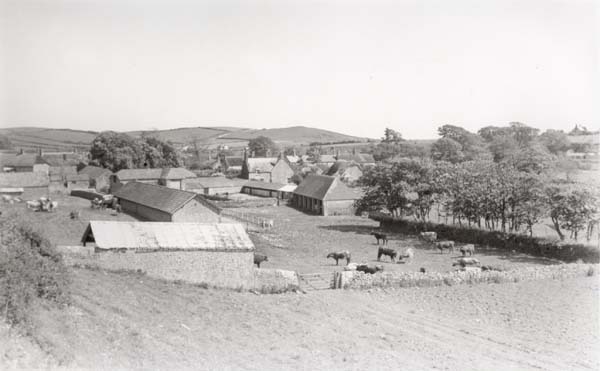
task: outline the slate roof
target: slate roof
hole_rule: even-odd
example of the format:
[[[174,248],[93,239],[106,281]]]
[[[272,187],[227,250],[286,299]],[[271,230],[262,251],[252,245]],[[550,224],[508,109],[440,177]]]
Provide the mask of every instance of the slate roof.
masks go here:
[[[352,200],[360,198],[360,193],[352,190],[335,177],[322,175],[309,175],[294,191],[295,194],[320,200],[330,201],[337,200]]]
[[[0,173],[0,187],[21,187],[25,188],[32,187],[44,187],[49,185],[49,179],[48,175],[42,172],[16,172],[14,173]]]
[[[86,174],[88,175],[90,179],[96,179],[104,175],[109,175],[113,173],[108,169],[95,166],[88,165],[79,171],[79,174]]]
[[[93,239],[97,248],[110,250],[111,249],[156,250],[166,250],[171,251],[183,250],[188,251],[192,250],[213,251],[254,251],[254,245],[241,224],[235,223],[180,223],[158,222],[131,222],[109,221],[90,221],[82,237],[82,243]]]
[[[119,190],[113,194],[120,199],[136,203],[158,210],[171,214],[173,214],[196,196],[193,192],[178,190],[156,185],[132,181],[122,186]]]
[[[263,173],[265,172],[270,173],[278,160],[278,157],[264,157],[260,158],[254,157],[256,158],[248,158],[247,160],[248,172],[251,173],[257,173],[255,172]]]
[[[0,157],[0,162],[2,166],[7,167],[33,167],[34,164],[50,164],[37,154],[25,153],[23,154],[3,154]]]

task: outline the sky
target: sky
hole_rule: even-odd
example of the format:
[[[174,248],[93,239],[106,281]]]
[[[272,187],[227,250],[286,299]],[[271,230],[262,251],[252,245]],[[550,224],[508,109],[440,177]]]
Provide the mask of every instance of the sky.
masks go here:
[[[388,126],[410,139],[436,138],[439,125],[456,124],[472,131],[488,125],[505,125],[515,120],[538,128],[570,130],[577,123],[594,130],[600,127],[600,1],[590,0],[410,0],[322,0],[196,0],[0,0],[0,127],[29,126],[91,130],[143,130],[195,126],[233,126],[253,128],[269,128],[302,125],[373,138],[381,137]]]

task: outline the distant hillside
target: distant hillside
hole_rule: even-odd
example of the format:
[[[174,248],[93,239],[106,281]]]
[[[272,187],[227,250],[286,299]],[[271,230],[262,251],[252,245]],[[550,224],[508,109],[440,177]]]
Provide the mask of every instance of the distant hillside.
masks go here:
[[[138,137],[143,134],[156,137],[162,140],[168,140],[179,146],[190,145],[195,142],[205,148],[213,148],[219,145],[227,145],[231,147],[238,147],[245,146],[248,140],[260,136],[267,136],[282,145],[306,145],[312,142],[330,143],[334,142],[353,141],[366,142],[367,138],[356,137],[325,130],[300,126],[295,127],[257,130],[232,127],[199,127],[127,132],[127,134]],[[30,127],[18,127],[16,128],[0,129],[0,134],[6,135],[16,148],[22,148],[27,150],[40,148],[56,151],[69,151],[75,149],[84,150],[88,149],[90,144],[99,132],[64,129],[53,129]]]

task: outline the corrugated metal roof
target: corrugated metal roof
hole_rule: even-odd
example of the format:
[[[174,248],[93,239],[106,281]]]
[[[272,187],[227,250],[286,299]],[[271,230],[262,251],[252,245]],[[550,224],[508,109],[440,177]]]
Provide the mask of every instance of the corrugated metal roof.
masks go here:
[[[173,189],[162,186],[132,181],[124,185],[117,191],[113,194],[118,198],[143,205],[151,208],[172,214],[182,207],[196,196],[196,193]]]
[[[104,168],[89,165],[85,167],[79,171],[79,174],[85,174],[89,175],[90,179],[96,179],[104,175],[109,175],[113,173],[109,170]]]
[[[360,192],[352,190],[336,178],[334,177],[322,175],[310,175],[294,190],[294,194],[317,199],[330,201],[337,200],[353,200],[361,197]]]
[[[9,188],[14,187],[39,187],[48,186],[49,182],[49,178],[48,174],[41,172],[18,172],[14,173],[0,173],[0,187],[5,187]]]
[[[165,250],[195,250],[218,251],[254,251],[254,245],[240,223],[177,223],[153,222],[90,221],[88,226],[82,238],[82,242],[86,241],[91,234],[95,241],[96,246],[101,249]]]

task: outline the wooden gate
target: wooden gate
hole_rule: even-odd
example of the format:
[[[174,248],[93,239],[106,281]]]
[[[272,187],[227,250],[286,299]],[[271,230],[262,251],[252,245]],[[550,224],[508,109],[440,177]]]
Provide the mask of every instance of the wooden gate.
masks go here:
[[[330,272],[328,273],[313,273],[299,274],[299,279],[300,287],[305,290],[322,290],[329,289],[333,288],[334,272]]]

